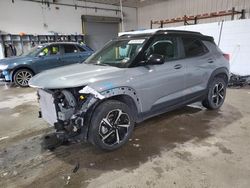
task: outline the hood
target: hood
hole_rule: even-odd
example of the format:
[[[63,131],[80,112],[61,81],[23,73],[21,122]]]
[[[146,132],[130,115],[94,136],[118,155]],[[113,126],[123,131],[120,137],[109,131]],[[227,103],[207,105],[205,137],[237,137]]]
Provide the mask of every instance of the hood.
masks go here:
[[[100,81],[104,81],[110,79],[114,79],[117,77],[121,77],[123,74],[120,73],[124,71],[123,69],[110,66],[103,66],[87,64],[82,63],[84,64],[77,64],[49,70],[41,73],[35,76],[29,81],[29,85],[32,87],[48,89],[70,88],[83,86]]]
[[[15,56],[17,57],[13,57],[2,59],[0,61],[0,65],[9,65],[9,67],[11,67],[19,63],[22,63],[30,59],[30,57],[24,56]]]

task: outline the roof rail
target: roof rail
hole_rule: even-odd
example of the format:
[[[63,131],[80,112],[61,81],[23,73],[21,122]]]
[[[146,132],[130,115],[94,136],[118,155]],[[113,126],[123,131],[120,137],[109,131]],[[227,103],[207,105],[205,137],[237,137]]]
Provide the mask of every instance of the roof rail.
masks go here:
[[[177,33],[190,34],[203,35],[199,32],[190,31],[180,30],[159,30],[154,33],[156,34],[168,32],[166,33]]]

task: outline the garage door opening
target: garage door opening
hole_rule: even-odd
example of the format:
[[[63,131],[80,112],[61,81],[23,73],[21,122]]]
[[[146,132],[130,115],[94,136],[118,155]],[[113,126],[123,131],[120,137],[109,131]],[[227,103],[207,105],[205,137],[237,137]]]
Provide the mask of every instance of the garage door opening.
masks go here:
[[[110,40],[118,36],[119,29],[121,20],[120,18],[112,17],[89,16],[82,16],[82,24],[83,32],[85,35],[85,43],[89,46],[94,50],[97,50],[101,48]]]

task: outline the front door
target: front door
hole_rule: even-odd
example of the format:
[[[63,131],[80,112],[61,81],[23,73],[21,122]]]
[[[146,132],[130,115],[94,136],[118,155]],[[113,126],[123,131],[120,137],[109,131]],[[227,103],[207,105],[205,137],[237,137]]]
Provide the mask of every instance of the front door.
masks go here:
[[[147,65],[136,68],[139,69],[139,74],[134,78],[134,82],[135,88],[139,88],[138,93],[144,102],[142,104],[142,110],[145,112],[159,109],[168,107],[176,104],[182,102],[184,98],[183,89],[185,88],[184,83],[186,76],[186,65],[184,60],[180,59],[180,51],[178,48],[179,39],[174,37],[164,36],[156,36],[155,38],[145,53],[145,59],[151,55],[156,54],[164,56],[165,60],[165,63],[160,65]]]
[[[44,47],[34,60],[34,62],[35,66],[34,66],[37,73],[42,72],[42,71],[58,67],[62,65],[61,62],[61,54],[60,45],[56,44],[55,44],[48,46]]]

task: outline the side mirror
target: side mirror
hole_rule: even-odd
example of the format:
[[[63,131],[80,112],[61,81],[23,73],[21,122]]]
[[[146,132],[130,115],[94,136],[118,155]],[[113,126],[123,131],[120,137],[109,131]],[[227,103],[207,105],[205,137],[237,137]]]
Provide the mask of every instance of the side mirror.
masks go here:
[[[40,52],[38,55],[38,57],[42,57],[46,55],[44,52]]]
[[[164,64],[165,60],[164,56],[157,54],[154,54],[150,55],[147,61],[147,64],[150,65],[157,65]]]

